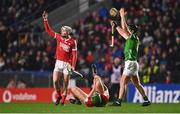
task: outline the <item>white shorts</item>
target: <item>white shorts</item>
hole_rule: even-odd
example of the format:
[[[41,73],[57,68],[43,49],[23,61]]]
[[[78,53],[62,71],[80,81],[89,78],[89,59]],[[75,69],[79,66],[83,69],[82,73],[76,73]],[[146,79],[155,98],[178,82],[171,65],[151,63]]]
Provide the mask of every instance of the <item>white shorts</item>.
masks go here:
[[[64,74],[68,75],[69,74],[71,70],[71,66],[68,62],[64,62],[59,60],[56,60],[54,71],[62,72]]]
[[[137,61],[134,61],[129,60],[125,61],[125,67],[123,71],[123,75],[130,76],[138,76],[139,65]]]

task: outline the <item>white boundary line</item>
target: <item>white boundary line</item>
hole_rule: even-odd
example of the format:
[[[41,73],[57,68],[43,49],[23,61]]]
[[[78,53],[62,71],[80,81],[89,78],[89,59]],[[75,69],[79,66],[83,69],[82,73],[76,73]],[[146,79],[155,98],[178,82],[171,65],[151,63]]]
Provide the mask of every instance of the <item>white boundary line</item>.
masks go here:
[[[44,113],[47,114],[180,114],[178,113],[165,113],[167,112],[161,113],[65,113],[67,112],[62,113],[58,112],[60,113],[55,113],[51,112],[53,113]],[[0,113],[1,114],[25,114],[23,113]],[[39,114],[40,112],[39,113],[37,112],[33,113],[27,113],[30,114]],[[42,112],[41,111],[41,113],[42,113]]]

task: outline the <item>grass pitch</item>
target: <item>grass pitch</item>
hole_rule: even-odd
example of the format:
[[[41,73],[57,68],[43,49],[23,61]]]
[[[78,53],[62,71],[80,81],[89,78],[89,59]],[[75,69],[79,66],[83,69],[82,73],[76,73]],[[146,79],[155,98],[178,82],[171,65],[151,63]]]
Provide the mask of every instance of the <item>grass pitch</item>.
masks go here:
[[[0,113],[180,113],[180,103],[176,104],[153,104],[150,106],[146,107],[142,107],[141,104],[137,103],[122,103],[124,104],[120,107],[114,107],[110,106],[102,107],[87,107],[83,105],[80,105],[66,104],[63,106],[60,105],[56,106],[55,107],[53,103],[8,103],[0,103]]]

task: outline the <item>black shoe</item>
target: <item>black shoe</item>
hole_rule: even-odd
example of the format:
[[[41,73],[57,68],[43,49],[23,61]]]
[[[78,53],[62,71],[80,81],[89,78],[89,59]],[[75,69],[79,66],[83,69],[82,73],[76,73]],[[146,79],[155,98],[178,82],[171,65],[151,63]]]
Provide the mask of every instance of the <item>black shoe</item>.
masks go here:
[[[69,99],[69,101],[71,104],[75,104],[79,105],[83,104],[78,100],[74,99]]]
[[[82,104],[80,100],[76,100],[75,104],[80,105]]]
[[[151,105],[151,102],[149,101],[144,101],[142,105],[143,106],[147,106]]]
[[[69,101],[71,104],[75,104],[76,100],[74,99],[69,99]]]
[[[118,100],[115,101],[111,104],[108,106],[121,106],[121,102]]]
[[[57,106],[57,104],[58,106],[62,97],[58,97],[55,102],[54,104]]]

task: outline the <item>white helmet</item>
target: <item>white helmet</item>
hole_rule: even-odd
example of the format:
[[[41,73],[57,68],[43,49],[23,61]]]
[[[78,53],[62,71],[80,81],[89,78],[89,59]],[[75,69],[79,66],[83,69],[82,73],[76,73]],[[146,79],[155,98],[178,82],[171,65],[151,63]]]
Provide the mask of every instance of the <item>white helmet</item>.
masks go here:
[[[68,33],[69,34],[71,34],[73,31],[71,27],[67,26],[62,26],[62,28],[66,30]]]

